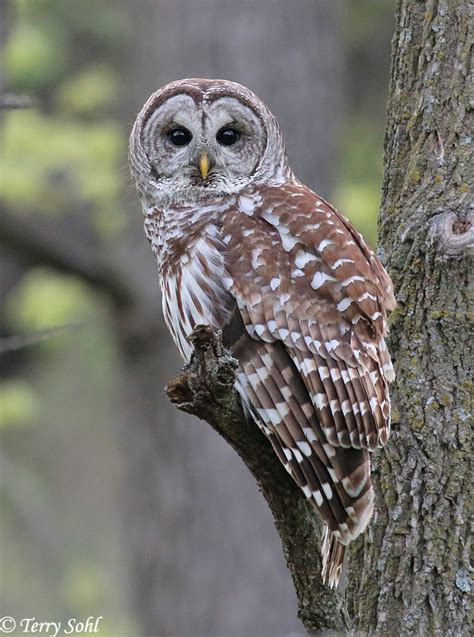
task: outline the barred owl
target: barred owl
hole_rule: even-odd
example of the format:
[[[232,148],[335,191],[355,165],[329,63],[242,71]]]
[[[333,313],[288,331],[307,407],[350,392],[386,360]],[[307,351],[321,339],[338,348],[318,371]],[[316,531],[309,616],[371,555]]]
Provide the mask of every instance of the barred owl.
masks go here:
[[[130,137],[130,164],[145,216],[145,231],[158,262],[164,319],[185,361],[192,353],[189,337],[195,326],[204,323],[222,331],[224,341],[239,362],[235,385],[246,411],[269,440],[279,459],[326,523],[322,547],[323,578],[331,587],[338,584],[346,546],[366,528],[374,508],[374,491],[370,478],[370,452],[387,442],[390,428],[390,408],[388,384],[395,376],[385,341],[387,313],[395,307],[391,281],[383,266],[351,224],[339,211],[296,179],[290,168],[278,122],[263,102],[245,86],[223,80],[189,79],[170,83],[150,96],[137,118]]]

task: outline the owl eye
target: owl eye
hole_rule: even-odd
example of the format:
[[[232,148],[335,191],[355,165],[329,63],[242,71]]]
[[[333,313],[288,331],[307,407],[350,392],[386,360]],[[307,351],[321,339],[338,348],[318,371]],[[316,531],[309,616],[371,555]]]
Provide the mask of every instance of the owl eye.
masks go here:
[[[176,146],[183,146],[189,144],[192,138],[190,131],[183,127],[177,127],[168,131],[167,135],[172,144]]]
[[[216,138],[218,142],[222,145],[230,146],[234,144],[239,140],[240,136],[239,132],[233,128],[227,127],[222,129],[217,133]]]

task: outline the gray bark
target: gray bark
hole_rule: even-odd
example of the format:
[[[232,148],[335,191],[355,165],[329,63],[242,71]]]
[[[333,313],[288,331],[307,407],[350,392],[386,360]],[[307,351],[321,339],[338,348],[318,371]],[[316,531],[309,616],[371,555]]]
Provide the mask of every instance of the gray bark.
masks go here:
[[[392,319],[390,345],[396,364],[397,378],[393,393],[395,406],[392,438],[386,450],[376,455],[375,481],[378,497],[376,518],[352,558],[350,606],[359,630],[378,635],[470,635],[468,608],[470,587],[468,555],[470,506],[472,502],[472,452],[469,441],[472,424],[472,335],[469,330],[469,316],[468,281],[471,268],[469,249],[474,240],[469,194],[473,188],[470,164],[470,142],[472,134],[472,105],[469,101],[470,45],[472,41],[472,4],[467,0],[415,2],[399,0],[397,12],[397,28],[394,39],[385,151],[385,173],[380,221],[380,251],[394,280],[399,306]]]

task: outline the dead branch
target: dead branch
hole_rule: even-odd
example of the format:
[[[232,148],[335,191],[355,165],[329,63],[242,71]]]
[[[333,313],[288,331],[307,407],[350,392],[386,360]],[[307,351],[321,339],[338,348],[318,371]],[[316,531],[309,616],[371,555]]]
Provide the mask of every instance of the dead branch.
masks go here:
[[[332,631],[346,631],[349,626],[349,619],[342,594],[331,590],[322,583],[320,575],[321,569],[320,547],[321,523],[316,513],[287,474],[267,440],[254,423],[245,418],[237,395],[234,389],[234,374],[238,363],[222,346],[220,336],[207,326],[198,326],[192,336],[194,351],[192,360],[180,376],[170,381],[166,389],[169,398],[179,409],[195,415],[209,423],[238,453],[254,477],[271,510],[277,530],[280,536],[286,561],[293,578],[299,605],[299,617],[310,634]]]

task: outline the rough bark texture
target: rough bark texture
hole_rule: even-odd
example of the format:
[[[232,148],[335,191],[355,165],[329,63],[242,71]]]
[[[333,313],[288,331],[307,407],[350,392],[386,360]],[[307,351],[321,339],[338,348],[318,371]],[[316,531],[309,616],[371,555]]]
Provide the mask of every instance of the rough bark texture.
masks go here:
[[[468,0],[420,1],[402,0],[398,2],[397,27],[393,43],[392,69],[385,148],[385,173],[380,224],[380,253],[394,279],[399,307],[391,321],[391,350],[396,362],[397,378],[393,393],[395,407],[392,439],[384,452],[376,455],[377,516],[351,559],[350,608],[360,631],[378,635],[472,635],[468,623],[469,571],[468,556],[470,491],[472,478],[470,437],[472,404],[472,334],[469,329],[468,279],[470,270],[469,249],[474,240],[474,231],[468,209],[468,192],[472,190],[472,170],[469,166],[472,125],[468,91],[472,35]]]

